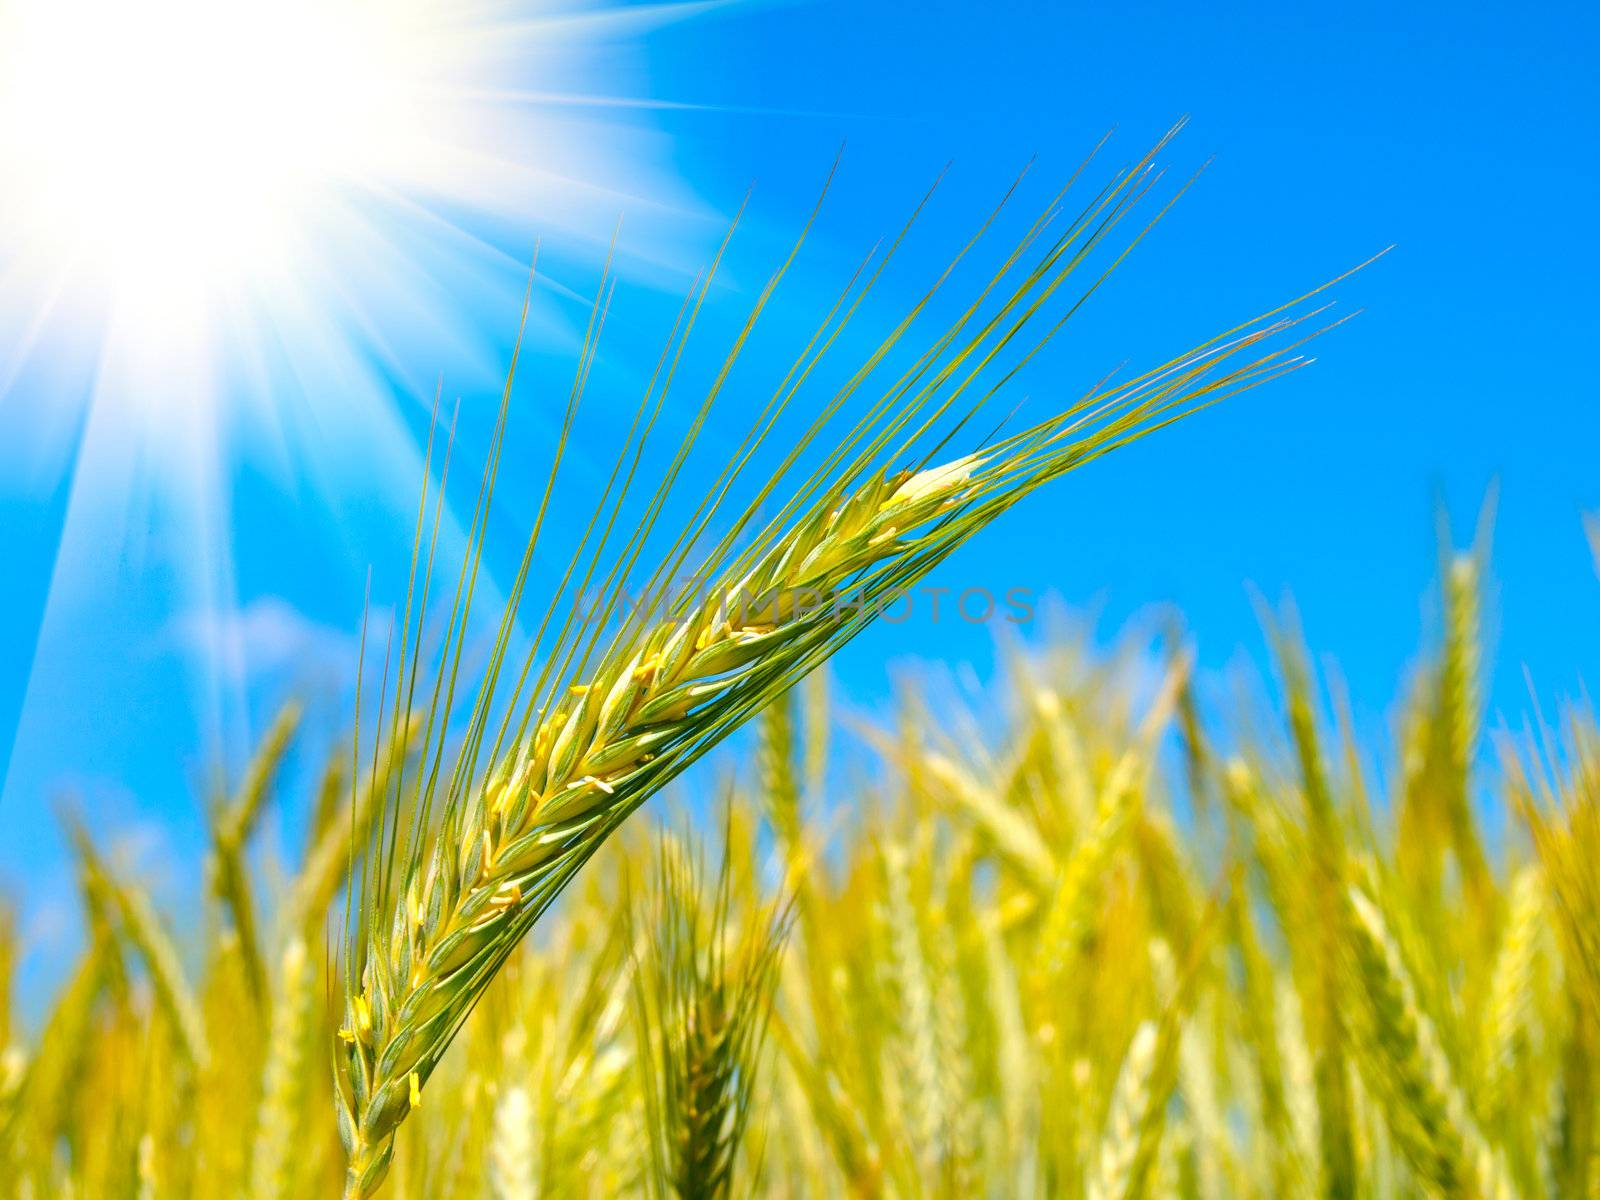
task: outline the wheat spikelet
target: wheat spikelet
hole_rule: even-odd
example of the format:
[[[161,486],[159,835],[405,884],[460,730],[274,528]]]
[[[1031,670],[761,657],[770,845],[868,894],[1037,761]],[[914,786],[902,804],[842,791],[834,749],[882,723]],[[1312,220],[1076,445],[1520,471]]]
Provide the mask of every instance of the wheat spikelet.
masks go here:
[[[21,1099],[29,1071],[29,1064],[25,1050],[19,1045],[8,1045],[0,1054],[0,1171],[8,1178],[17,1178],[19,1174],[18,1164],[19,1152],[17,1130]]]
[[[270,795],[286,754],[303,720],[303,705],[292,700],[283,705],[258,744],[240,784],[230,803],[223,806],[218,818],[219,839],[240,847],[249,841]]]
[[[1170,1102],[1179,1079],[1181,1050],[1223,910],[1213,902],[1198,925],[1193,945],[1187,948],[1188,960],[1180,970],[1166,941],[1156,936],[1147,943],[1152,979],[1162,1006],[1158,1020],[1141,1023],[1121,1069],[1087,1191],[1091,1200],[1140,1200],[1157,1183]]]
[[[937,897],[919,911],[920,932],[935,987],[935,1015],[946,1108],[943,1117],[946,1147],[941,1178],[946,1193],[966,1196],[980,1189],[983,1178],[979,1156],[986,1115],[970,1098],[983,1093],[993,1072],[985,1010],[985,961],[979,949],[981,912],[977,910],[973,882],[979,856],[976,837],[961,836],[951,851],[941,856],[936,827],[927,823],[921,857],[931,874],[935,863],[944,858],[936,874]]]
[[[883,1171],[880,1154],[861,1111],[844,1096],[837,1079],[801,1047],[779,1012],[773,1022],[773,1039],[803,1092],[813,1121],[818,1125],[850,1194],[874,1197],[881,1192]]]
[[[993,841],[997,849],[1043,894],[1052,894],[1058,882],[1060,869],[1056,860],[1035,828],[1021,812],[1007,803],[997,791],[982,784],[949,758],[938,754],[926,756],[924,766],[931,778],[939,784],[952,801],[971,814]]]
[[[1600,804],[1595,794],[1575,783],[1564,816],[1547,814],[1525,798],[1520,802],[1524,817],[1531,829],[1552,900],[1553,913],[1575,992],[1587,1020],[1600,1023]]]
[[[803,1083],[788,1061],[780,1057],[774,1068],[778,1071],[778,1098],[769,1117],[783,1126],[784,1136],[767,1142],[773,1158],[768,1167],[770,1186],[780,1194],[797,1194],[807,1186],[807,1182],[837,1178],[817,1121],[813,1117],[810,1102]]]
[[[146,1132],[139,1140],[137,1151],[137,1200],[155,1200],[160,1193],[156,1145],[154,1138]]]
[[[635,1122],[633,1085],[646,1066],[629,1021],[636,983],[631,974],[630,941],[636,934],[627,921],[614,920],[614,903],[594,887],[584,890],[582,909],[572,915],[579,927],[554,950],[541,974],[545,982],[518,1019],[538,1031],[537,1052],[526,1067],[520,1055],[506,1061],[508,1050],[502,1053],[501,1077],[524,1081],[535,1109],[537,1184],[545,1192],[555,1192],[572,1186],[572,1181],[591,1177],[607,1160],[602,1149],[612,1137],[639,1138],[628,1127]],[[636,1177],[644,1165],[635,1160],[628,1169]],[[501,1040],[502,1049],[513,1044],[510,1037]],[[524,1041],[519,1027],[514,1040]]]
[[[1446,579],[1446,646],[1440,670],[1440,688],[1449,764],[1449,825],[1461,871],[1479,903],[1492,887],[1487,862],[1477,837],[1470,807],[1469,786],[1481,723],[1482,691],[1481,568],[1477,557],[1461,553],[1451,561]]]
[[[1274,1157],[1275,1184],[1280,1193],[1289,1190],[1292,1171],[1286,1167],[1294,1148],[1290,1132],[1285,1068],[1278,1040],[1279,1025],[1275,1013],[1274,979],[1269,961],[1261,946],[1250,909],[1250,893],[1242,887],[1235,895],[1229,909],[1231,942],[1240,964],[1239,1015],[1242,1036],[1250,1050],[1251,1064],[1256,1074],[1260,1096],[1261,1122],[1278,1153]]]
[[[786,857],[793,862],[801,852],[800,790],[795,770],[795,743],[792,699],[785,695],[779,698],[764,711],[760,724],[759,761],[762,793],[769,822]]]
[[[1406,878],[1430,911],[1423,912],[1423,925],[1436,937],[1445,932],[1439,928],[1446,856],[1453,852],[1468,901],[1476,911],[1478,927],[1464,932],[1476,942],[1491,935],[1496,917],[1494,885],[1471,811],[1471,783],[1481,721],[1481,562],[1478,554],[1458,553],[1441,562],[1443,638],[1436,665],[1418,681],[1406,718],[1405,788],[1398,818],[1399,854]]]
[[[829,756],[830,692],[828,672],[825,666],[808,675],[798,687],[802,720],[801,763],[806,790],[821,795],[826,785]]]
[[[320,924],[351,870],[354,847],[365,847],[385,800],[404,773],[412,742],[422,721],[416,717],[383,742],[369,770],[361,772],[346,812],[337,820],[330,814],[314,837],[286,905],[285,925],[289,931],[310,934],[312,926]]]
[[[17,1042],[16,1031],[13,1027],[14,1015],[14,998],[13,994],[19,949],[14,915],[6,905],[0,903],[0,1051],[9,1048]]]
[[[302,717],[301,705],[290,701],[281,710],[257,748],[236,795],[228,802],[218,805],[212,816],[213,851],[208,865],[214,895],[221,901],[231,920],[252,1001],[264,1012],[267,1001],[267,973],[261,950],[253,899],[244,857],[245,848],[258,821],[273,784]]]
[[[1104,872],[1134,822],[1141,798],[1142,779],[1148,768],[1153,745],[1169,719],[1182,679],[1189,668],[1183,658],[1170,665],[1161,689],[1142,722],[1135,745],[1124,751],[1103,783],[1093,824],[1071,850],[1047,908],[1040,934],[1041,952],[1030,973],[1030,990],[1038,1013],[1052,1012],[1054,998],[1065,987],[1080,946],[1090,927],[1096,891]],[[1053,1021],[1043,1016],[1038,1030],[1047,1043],[1055,1033]]]
[[[826,900],[814,866],[819,851],[811,841],[800,811],[800,783],[795,764],[794,707],[789,697],[782,697],[768,707],[762,729],[760,769],[764,810],[773,829],[784,870],[784,888],[793,898],[797,927],[781,972],[784,986],[804,988],[810,1003],[814,1025],[829,1029],[835,1019],[829,972],[831,960],[830,940],[822,918]],[[814,695],[808,711],[806,758],[813,761],[822,752],[816,745],[826,737],[812,734],[816,723],[823,719]],[[812,788],[820,787],[820,781],[811,779]]]
[[[1355,1190],[1357,1165],[1351,1125],[1347,1036],[1342,1009],[1340,970],[1340,933],[1344,915],[1343,894],[1347,869],[1346,839],[1320,747],[1313,702],[1313,684],[1302,646],[1286,632],[1277,634],[1277,647],[1287,695],[1289,723],[1299,771],[1303,799],[1310,880],[1304,885],[1311,894],[1310,910],[1315,913],[1316,935],[1308,940],[1310,990],[1303,995],[1315,1053],[1318,1126],[1321,1137],[1319,1173],[1327,1197],[1347,1196]]]
[[[268,1002],[268,985],[259,942],[254,900],[251,894],[243,844],[224,831],[220,822],[213,822],[213,848],[207,864],[213,894],[230,917],[231,925],[219,932],[218,945],[222,960],[238,971],[245,984],[247,999],[257,1012],[265,1012]]]
[[[100,904],[102,897],[98,891],[86,885],[85,905],[91,922],[90,942],[52,1007],[37,1050],[28,1066],[7,1126],[0,1133],[7,1143],[51,1144],[59,1137],[68,1123],[71,1101],[81,1093],[81,1084],[94,1048],[92,1033],[96,1011],[109,982],[120,974],[114,938]],[[31,1187],[38,1163],[28,1163],[19,1174]]]
[[[1279,1055],[1284,1065],[1284,1089],[1290,1136],[1285,1150],[1292,1164],[1293,1183],[1285,1194],[1319,1195],[1320,1147],[1322,1143],[1319,1126],[1315,1067],[1305,1031],[1298,994],[1289,978],[1281,978],[1275,989],[1275,1007]]]
[[[0,1171],[9,1176],[15,1173],[16,1128],[19,1114],[19,1103],[29,1071],[28,1053],[12,1028],[13,1000],[12,992],[17,955],[17,946],[14,920],[9,909],[0,906]]]
[[[992,1016],[996,1037],[995,1063],[1005,1148],[1002,1159],[1015,1165],[1018,1180],[1029,1178],[1037,1168],[1034,1145],[1039,1123],[1036,1074],[1033,1062],[1033,1050],[1026,1022],[1017,972],[1009,959],[997,920],[988,912],[979,921],[985,967],[985,1007]]]
[[[1191,1144],[1182,1150],[1163,1141],[1163,1156],[1170,1150],[1175,1157],[1192,1160],[1196,1191],[1203,1200],[1217,1200],[1237,1192],[1236,1152],[1226,1123],[1217,1075],[1212,1056],[1214,1047],[1209,1044],[1202,1030],[1209,1023],[1199,1015],[1183,1029],[1179,1049],[1178,1090],[1183,1099],[1184,1128],[1193,1130]],[[1169,1194],[1177,1193],[1179,1181],[1171,1167],[1165,1165],[1159,1174],[1160,1181],[1171,1184]]]

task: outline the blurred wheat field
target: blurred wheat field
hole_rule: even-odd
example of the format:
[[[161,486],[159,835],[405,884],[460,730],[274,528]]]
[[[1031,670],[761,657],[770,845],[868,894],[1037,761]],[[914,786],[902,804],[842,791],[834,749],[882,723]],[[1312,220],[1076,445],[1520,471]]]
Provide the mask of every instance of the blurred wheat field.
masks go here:
[[[1133,635],[1105,654],[1070,640],[1010,656],[1001,719],[913,701],[859,735],[870,767],[845,770],[832,713],[844,703],[813,678],[764,713],[741,768],[611,839],[491,984],[398,1135],[386,1196],[518,1199],[552,1196],[1196,1197],[1365,1196],[1575,1197],[1600,1195],[1600,806],[1600,729],[1576,708],[1542,738],[1506,738],[1482,753],[1479,554],[1465,554],[1443,573],[1444,634],[1406,693],[1395,761],[1373,771],[1338,709],[1328,712],[1295,634],[1275,632],[1284,718],[1201,710],[1181,640]],[[345,883],[349,832],[389,759],[349,798],[347,762],[330,763],[303,856],[268,900],[253,840],[299,718],[288,708],[214,820],[200,945],[181,945],[117,855],[78,830],[87,948],[36,1031],[22,1028],[6,981],[19,948],[11,925],[0,926],[0,1194],[9,1197],[333,1197],[346,1184],[327,1047],[349,1033],[326,924]]]

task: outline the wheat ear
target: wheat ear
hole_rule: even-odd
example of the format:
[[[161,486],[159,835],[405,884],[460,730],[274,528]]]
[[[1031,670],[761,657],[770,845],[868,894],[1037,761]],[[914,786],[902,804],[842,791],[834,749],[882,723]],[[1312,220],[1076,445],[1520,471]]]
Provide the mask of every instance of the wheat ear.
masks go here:
[[[1047,905],[1040,932],[1040,952],[1029,974],[1030,993],[1040,1020],[1037,1033],[1047,1042],[1056,1035],[1055,1020],[1059,997],[1070,984],[1070,975],[1079,958],[1081,944],[1092,930],[1096,903],[1107,866],[1113,861],[1135,819],[1143,798],[1143,781],[1149,769],[1156,742],[1169,721],[1180,687],[1189,670],[1187,657],[1180,657],[1170,665],[1160,690],[1140,725],[1135,742],[1119,757],[1102,785],[1092,825],[1083,832],[1060,872],[1059,882]]]
[[[251,1200],[286,1200],[296,1194],[297,1171],[296,1140],[303,1122],[306,1077],[305,1066],[316,999],[312,965],[305,940],[297,933],[290,936],[281,959],[278,990],[272,1012],[262,1095],[259,1107],[251,1159]]]
[[[1517,1195],[1500,1155],[1483,1136],[1474,1119],[1432,1022],[1421,1008],[1401,953],[1375,903],[1354,884],[1347,892],[1354,985],[1365,993],[1372,1037],[1368,1065],[1372,1067],[1374,1088],[1388,1109],[1392,1127],[1423,1180],[1442,1195],[1475,1194],[1483,1200],[1508,1200]]]
[[[1346,830],[1342,824],[1318,735],[1312,674],[1303,642],[1286,627],[1276,631],[1275,637],[1288,703],[1288,721],[1297,759],[1304,804],[1307,900],[1316,935],[1307,939],[1310,969],[1306,974],[1305,1025],[1313,1045],[1320,1148],[1318,1169],[1325,1196],[1351,1195],[1359,1183],[1350,1089],[1349,1042],[1340,978],[1341,929],[1345,919],[1344,891],[1349,868]]]
[[[493,1200],[534,1200],[538,1193],[538,1169],[536,1113],[527,1088],[519,1084],[511,1084],[505,1087],[495,1104],[490,1152],[490,1183]]]
[[[123,936],[144,961],[157,1003],[177,1036],[177,1042],[191,1066],[202,1068],[209,1062],[209,1050],[199,1005],[182,967],[179,952],[145,891],[136,884],[116,878],[97,852],[86,832],[74,824],[69,829],[91,888],[100,893],[116,916]]]
[[[1501,1119],[1513,1094],[1514,1079],[1523,1037],[1534,1017],[1535,975],[1541,936],[1548,918],[1543,875],[1536,866],[1528,866],[1519,871],[1512,882],[1508,914],[1491,974],[1484,1021],[1482,1110],[1490,1120]]]
[[[230,916],[251,1001],[263,1012],[267,1005],[267,972],[262,952],[245,851],[302,717],[302,706],[292,701],[282,708],[256,751],[235,797],[218,805],[212,816],[213,851],[208,866],[213,892]]]
[[[1156,1076],[1161,1047],[1159,1022],[1148,1019],[1137,1028],[1118,1075],[1094,1167],[1084,1187],[1089,1200],[1125,1200],[1134,1194],[1141,1155],[1145,1152],[1150,1130],[1164,1121],[1165,1091],[1158,1095]]]
[[[1056,417],[932,467],[950,436],[1039,349],[1031,345],[984,391],[981,379],[1154,179],[1142,164],[1096,198],[1027,269],[1017,266],[1056,215],[1053,204],[962,318],[858,423],[760,531],[749,533],[779,481],[909,326],[910,316],[789,450],[784,462],[701,561],[706,590],[630,616],[601,649],[614,601],[585,624],[570,614],[548,639],[542,622],[497,730],[490,726],[521,595],[565,445],[565,434],[453,769],[443,769],[439,714],[451,713],[492,484],[503,446],[505,394],[452,615],[454,638],[432,689],[424,737],[434,748],[407,812],[394,811],[386,854],[372,856],[345,963],[346,1011],[336,1056],[341,1133],[349,1156],[349,1195],[367,1196],[384,1178],[395,1132],[447,1046],[500,964],[607,836],[646,799],[871,622],[883,606],[1030,491],[1197,408],[1303,364],[1283,347],[1236,366],[1233,357],[1294,324],[1272,316],[1124,384],[1096,389]],[[677,453],[642,522],[608,570],[602,558],[663,392],[642,400],[592,524],[560,588],[628,580],[689,450]],[[646,594],[677,574],[780,412],[838,332],[820,331],[651,577]],[[580,397],[611,293],[601,287],[563,429]],[[692,427],[700,429],[776,279],[763,293]],[[1022,276],[992,315],[979,316],[1000,279]],[[952,410],[967,413],[930,448],[923,445]],[[409,682],[391,717],[396,727],[411,712]]]
[[[654,929],[648,949],[635,966],[635,1001],[643,1053],[639,1056],[654,1165],[652,1194],[679,1200],[724,1200],[733,1194],[734,1172],[749,1118],[779,956],[789,926],[784,910],[745,914],[741,929],[732,910],[732,854],[725,844],[713,895],[707,898],[697,857],[674,841],[664,837],[659,855],[654,901]]]

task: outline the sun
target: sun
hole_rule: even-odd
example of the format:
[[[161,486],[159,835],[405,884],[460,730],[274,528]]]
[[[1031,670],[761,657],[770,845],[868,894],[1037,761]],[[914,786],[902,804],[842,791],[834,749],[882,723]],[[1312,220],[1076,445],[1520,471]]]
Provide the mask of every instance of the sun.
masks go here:
[[[393,289],[393,264],[407,255],[404,224],[460,223],[463,214],[513,211],[547,236],[604,193],[617,209],[651,187],[627,169],[621,144],[611,149],[572,119],[571,95],[556,96],[539,73],[580,58],[591,29],[641,18],[583,0],[0,0],[0,287],[14,293],[32,284],[33,297],[12,297],[12,309],[68,306],[101,321],[126,343],[159,348],[166,381],[188,367],[214,377],[222,333],[246,343],[320,305],[333,290],[355,296],[366,272],[388,275],[365,294]],[[670,6],[649,6],[655,22],[673,18]],[[4,391],[5,347],[0,344],[0,391]]]
[[[37,0],[25,9],[10,113],[19,150],[19,179],[32,209],[28,232],[120,270],[156,261],[188,277],[273,251],[297,212],[345,178],[358,177],[390,147],[401,153],[408,136],[411,80],[392,63],[393,40],[362,36],[357,6],[294,4],[273,8],[212,0],[167,0],[133,6],[111,0]]]
[[[300,518],[323,513],[335,547],[349,511],[393,513],[398,529],[415,504],[430,413],[439,382],[453,395],[492,394],[501,376],[536,244],[547,245],[529,331],[555,346],[577,319],[553,260],[583,274],[605,257],[619,214],[650,222],[651,245],[631,261],[656,275],[710,216],[678,181],[647,94],[644,36],[705,4],[622,4],[607,0],[0,0],[0,447],[10,457],[5,485],[66,503],[38,506],[56,548],[17,743],[57,721],[37,681],[99,674],[126,656],[125,644],[161,645],[166,623],[190,613],[225,614],[240,604],[237,576],[268,560],[271,503]],[[210,712],[233,667],[220,663],[196,684],[200,709]]]
[[[503,330],[540,239],[598,259],[621,212],[688,213],[694,209],[651,142],[646,108],[617,67],[641,33],[694,11],[696,4],[632,6],[587,0],[0,0],[0,438],[44,427],[55,471],[112,489],[128,464],[96,462],[98,440],[112,456],[152,458],[132,471],[151,486],[221,487],[238,453],[282,442],[278,456],[316,474],[318,445],[297,444],[297,427],[366,426],[366,444],[394,433],[396,403],[430,394],[445,372],[455,388],[482,383],[462,376],[502,358]],[[586,65],[603,58],[608,78]]]
[[[119,300],[137,293],[152,321],[172,319],[169,303],[181,304],[192,317],[269,281],[276,265],[301,253],[318,214],[418,168],[442,133],[427,98],[442,83],[427,44],[429,10],[424,6],[349,0],[157,0],[26,0],[12,5],[3,106],[12,221],[9,233]]]

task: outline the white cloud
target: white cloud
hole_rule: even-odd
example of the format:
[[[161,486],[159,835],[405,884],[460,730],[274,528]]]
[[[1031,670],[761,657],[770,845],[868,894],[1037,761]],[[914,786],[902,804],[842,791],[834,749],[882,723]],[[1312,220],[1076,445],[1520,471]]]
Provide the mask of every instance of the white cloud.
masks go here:
[[[206,665],[247,683],[285,676],[346,685],[355,679],[359,649],[359,635],[314,621],[281,597],[261,597],[235,610],[195,610],[178,617],[168,626],[166,644]],[[382,646],[388,617],[375,613],[368,626],[368,644]]]

